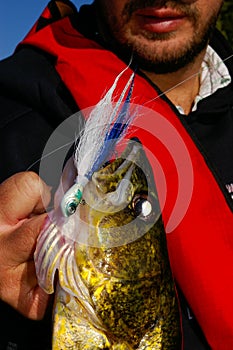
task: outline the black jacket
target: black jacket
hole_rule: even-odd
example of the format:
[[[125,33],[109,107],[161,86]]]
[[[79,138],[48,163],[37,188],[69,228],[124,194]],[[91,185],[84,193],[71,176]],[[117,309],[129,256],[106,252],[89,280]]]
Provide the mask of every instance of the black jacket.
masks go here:
[[[54,68],[54,58],[39,50],[21,46],[12,56],[0,62],[0,162],[1,166],[0,182],[17,172],[29,169],[38,172],[41,156],[47,140],[55,128],[66,118],[79,109],[71,95],[64,85]],[[179,116],[204,155],[213,172],[216,172],[224,192],[227,184],[233,183],[233,87],[231,83],[228,87],[220,90],[200,103],[197,111],[192,113],[187,117]],[[6,350],[15,349],[19,350],[50,349],[51,327],[51,310],[49,310],[43,321],[29,321],[1,301],[0,306],[0,350]],[[181,304],[183,311],[183,321],[185,341],[185,349],[194,350],[208,349],[206,342],[194,318],[189,319],[190,312],[181,293]],[[92,6],[85,6],[79,13],[74,15],[78,17],[79,30],[89,36],[93,34],[96,22],[89,19],[92,11]],[[220,33],[216,31],[212,40],[211,45],[219,54],[223,60],[231,55],[232,51]],[[233,59],[228,59],[226,63],[233,78]],[[52,178],[50,183],[56,182]]]

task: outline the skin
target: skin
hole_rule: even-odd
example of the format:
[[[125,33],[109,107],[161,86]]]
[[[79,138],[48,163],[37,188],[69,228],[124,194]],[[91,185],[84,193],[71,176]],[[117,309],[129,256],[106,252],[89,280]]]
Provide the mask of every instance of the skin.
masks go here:
[[[15,174],[0,185],[0,196],[1,200],[0,205],[0,298],[9,304],[25,316],[32,319],[41,319],[44,315],[49,299],[48,295],[38,286],[35,270],[33,255],[35,249],[36,239],[44,222],[46,214],[43,214],[45,210],[44,205],[48,204],[50,200],[50,190],[36,174],[31,172]]]
[[[209,36],[208,29],[214,22],[224,0],[175,0],[171,1],[159,0],[96,0],[97,9],[99,17],[99,31],[103,38],[119,50],[120,46],[122,53],[129,56],[133,52],[140,65],[141,70],[163,91],[167,91],[166,95],[174,104],[182,106],[185,113],[189,113],[194,99],[199,89],[199,75],[200,67],[205,51]],[[47,295],[38,287],[33,260],[33,252],[35,248],[35,242],[45,218],[45,214],[39,215],[44,211],[41,199],[41,189],[49,202],[49,191],[45,184],[38,182],[38,176],[29,172],[15,175],[0,186],[0,298],[28,317],[35,319],[39,319],[43,317],[48,301]],[[173,12],[174,19],[167,22],[168,10]],[[187,60],[188,56],[192,60]],[[15,205],[19,202],[20,206]]]
[[[223,2],[223,0],[175,0],[170,1],[162,0],[112,0],[111,2],[107,0],[96,0],[100,20],[99,25],[101,35],[115,47],[120,47],[123,54],[128,55],[133,54],[141,69],[162,91],[172,90],[167,92],[167,95],[174,104],[182,106],[186,113],[189,113],[194,99],[199,89],[199,74],[201,65],[209,38],[211,30],[215,23]],[[185,83],[173,88],[182,81]]]

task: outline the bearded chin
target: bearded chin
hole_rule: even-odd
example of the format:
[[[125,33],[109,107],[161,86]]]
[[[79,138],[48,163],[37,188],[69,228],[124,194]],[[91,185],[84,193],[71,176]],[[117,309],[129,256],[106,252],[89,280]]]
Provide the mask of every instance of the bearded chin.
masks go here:
[[[125,42],[120,44],[120,50],[121,56],[128,60],[129,60],[129,57],[133,57],[133,60],[136,66],[140,68],[149,72],[153,72],[159,74],[173,73],[188,65],[192,63],[199,54],[206,48],[214,30],[216,23],[217,19],[217,15],[215,14],[206,26],[202,29],[201,33],[197,34],[189,43],[187,42],[185,47],[180,47],[173,51],[169,53],[164,50],[164,54],[156,55],[156,47],[154,53],[151,48],[156,42],[158,46],[159,44],[171,40],[172,34],[155,35],[151,37],[147,37],[148,41],[151,41],[151,46],[148,51],[146,46],[141,46],[141,44],[133,41]],[[118,54],[119,52],[119,41],[118,43]]]
[[[188,65],[193,62],[198,55],[205,49],[208,43],[209,37],[203,40],[199,43],[192,46],[191,45],[187,48],[181,52],[170,53],[170,55],[163,55],[163,57],[159,59],[153,55],[149,57],[143,53],[146,51],[137,50],[133,49],[133,58],[136,65],[142,69],[149,72],[153,72],[159,74],[163,74],[175,72]]]
[[[133,60],[136,65],[140,68],[149,72],[153,72],[159,74],[173,73],[188,65],[192,63],[195,59],[206,47],[213,32],[215,25],[215,21],[205,32],[200,41],[194,41],[186,45],[186,48],[180,48],[169,54],[163,53],[165,54],[160,54],[159,58],[152,52],[149,54],[145,47],[139,47],[130,44],[130,43],[122,45],[121,49],[128,58],[131,54],[133,56]],[[157,40],[158,46],[159,44],[159,40]]]

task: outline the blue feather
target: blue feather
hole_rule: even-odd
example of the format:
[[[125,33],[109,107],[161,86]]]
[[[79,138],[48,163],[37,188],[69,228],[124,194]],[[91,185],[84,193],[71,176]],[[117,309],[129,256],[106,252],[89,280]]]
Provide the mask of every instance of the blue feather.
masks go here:
[[[130,102],[133,90],[134,84],[134,76],[130,85],[130,87],[125,100],[121,109],[115,121],[112,126],[110,125],[108,130],[105,136],[105,139],[97,158],[94,163],[89,172],[85,176],[90,180],[94,172],[98,170],[106,161],[109,156],[114,150],[116,144],[122,137],[130,122],[132,118],[131,114],[129,112]]]

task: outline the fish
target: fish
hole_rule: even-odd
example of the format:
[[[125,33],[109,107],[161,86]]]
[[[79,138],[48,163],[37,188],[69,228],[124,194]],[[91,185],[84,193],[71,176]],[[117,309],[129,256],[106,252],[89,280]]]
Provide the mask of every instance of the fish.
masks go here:
[[[165,230],[153,172],[144,147],[138,138],[130,136],[130,127],[137,116],[143,113],[142,106],[132,104],[135,78],[135,72],[131,71],[122,92],[117,91],[118,82],[128,70],[129,66],[118,74],[111,87],[99,102],[88,113],[85,124],[74,146],[73,154],[66,164],[54,200],[54,209],[49,213],[44,226],[38,238],[34,257],[37,276],[40,287],[50,294],[54,293],[52,350],[93,350],[97,349],[112,350],[150,350],[154,349],[181,350],[182,342],[179,305],[174,281],[169,260]]]
[[[113,350],[150,349],[164,349],[168,350],[181,349],[182,342],[179,306],[167,248],[166,235],[152,169],[140,140],[130,139],[122,153],[114,159],[110,160],[93,173],[83,190],[82,199],[74,214],[60,222],[51,217],[38,243],[36,257],[37,265],[44,275],[43,279],[47,284],[42,286],[49,292],[53,292],[53,284],[56,279],[53,321],[53,350],[71,349],[80,350],[109,349]],[[64,184],[63,180],[63,187],[69,188],[70,184]]]

